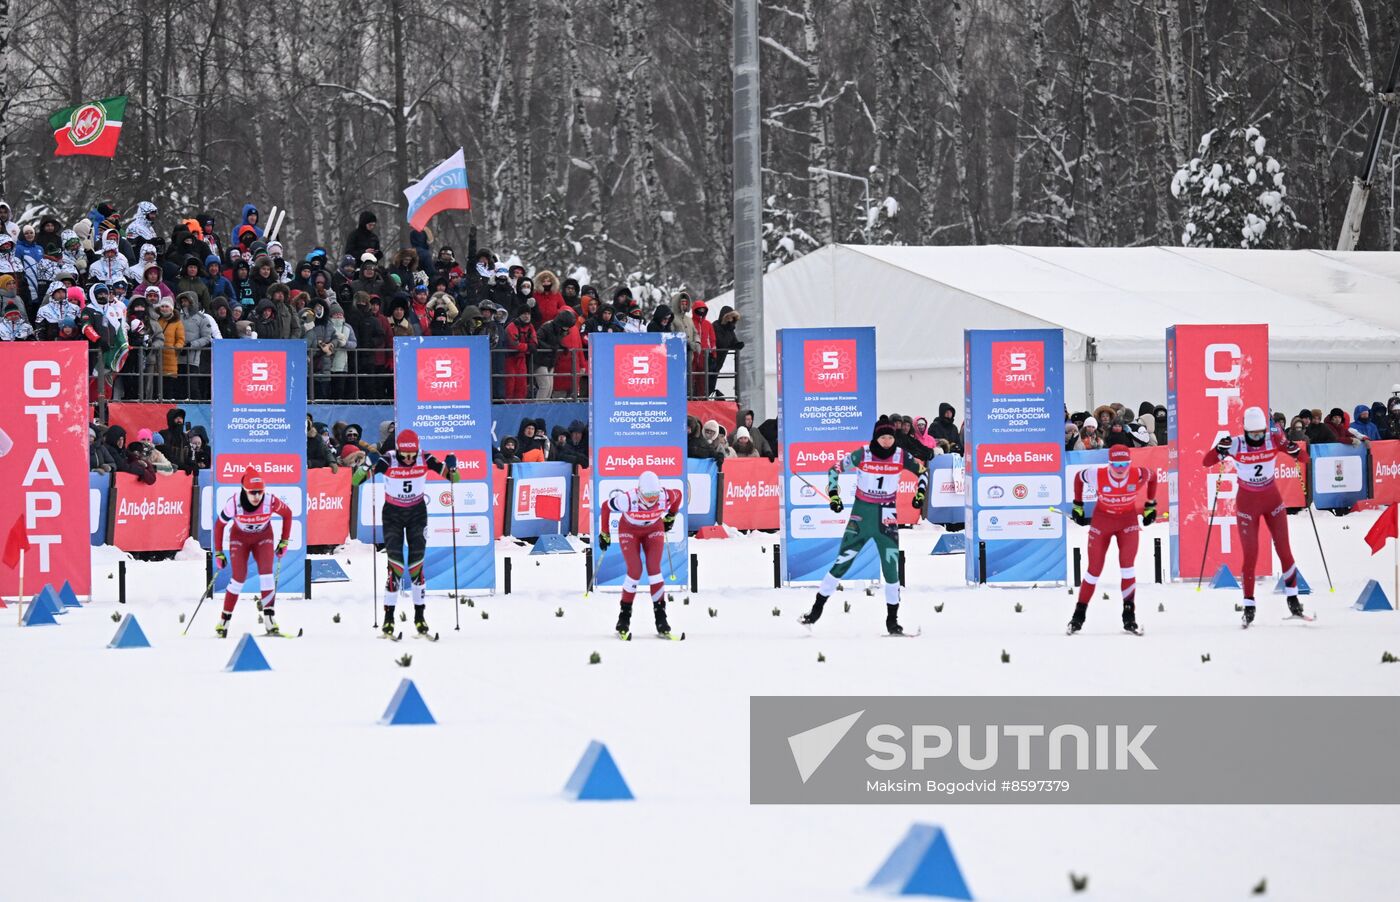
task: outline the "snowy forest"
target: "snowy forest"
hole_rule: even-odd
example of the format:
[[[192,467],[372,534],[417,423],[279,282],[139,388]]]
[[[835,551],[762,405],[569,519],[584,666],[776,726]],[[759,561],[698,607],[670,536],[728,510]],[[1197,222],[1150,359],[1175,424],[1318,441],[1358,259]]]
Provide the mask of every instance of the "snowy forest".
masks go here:
[[[51,209],[67,223],[103,199],[127,211],[144,198],[177,215],[212,209],[227,228],[245,201],[289,209],[283,235],[298,254],[319,243],[337,252],[359,209],[374,208],[392,241],[401,233],[402,187],[456,149],[465,146],[475,210],[437,217],[438,236],[464,250],[468,224],[477,225],[482,245],[557,269],[585,265],[600,285],[628,277],[715,292],[731,281],[731,7],[722,0],[212,0],[196,4],[171,0],[0,0],[0,187],[18,217]],[[1326,247],[1334,245],[1351,180],[1374,118],[1373,94],[1400,37],[1400,6],[1381,0],[788,0],[761,4],[766,252],[772,266],[831,242],[928,244],[1001,243],[1106,246],[1178,244],[1196,233],[1186,228],[1198,184],[1213,181],[1203,135],[1239,136],[1241,166],[1268,178],[1273,218],[1248,247]],[[130,100],[116,159],[55,158],[47,116],[64,105],[126,93]],[[1390,247],[1392,142],[1383,153],[1360,249]]]

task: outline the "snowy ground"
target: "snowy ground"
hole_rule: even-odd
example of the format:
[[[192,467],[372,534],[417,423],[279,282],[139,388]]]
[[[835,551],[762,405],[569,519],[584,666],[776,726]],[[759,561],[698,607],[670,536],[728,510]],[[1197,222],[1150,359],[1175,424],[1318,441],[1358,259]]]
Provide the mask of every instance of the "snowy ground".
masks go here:
[[[1348,607],[1369,576],[1390,587],[1390,553],[1370,558],[1360,537],[1375,514],[1318,518],[1338,589],[1329,596],[1306,517],[1291,522],[1318,623],[1281,622],[1282,598],[1263,591],[1257,629],[1240,631],[1234,593],[1141,584],[1142,639],[1119,633],[1116,601],[1095,600],[1086,634],[1068,639],[1061,632],[1073,604],[1063,588],[1017,591],[964,588],[961,557],[928,557],[938,531],[928,526],[902,535],[909,562],[904,623],[924,626],[920,640],[885,640],[881,599],[847,586],[811,638],[794,621],[810,593],[771,590],[771,536],[696,543],[703,590],[671,614],[686,643],[612,639],[613,596],[583,597],[582,556],[529,557],[515,544],[515,595],[475,598],[455,632],[450,601],[429,607],[441,643],[373,639],[367,550],[357,544],[337,555],[355,582],[316,586],[314,601],[284,604],[279,619],[306,637],[261,642],[273,673],[224,674],[234,643],[213,638],[214,607],[206,603],[188,638],[179,633],[204,581],[199,559],[129,564],[130,603],[155,647],[109,652],[116,590],[110,549],[95,554],[96,604],[64,616],[60,628],[17,629],[12,610],[0,611],[0,715],[11,756],[0,786],[6,842],[0,844],[0,899],[198,899],[853,899],[914,820],[944,825],[974,894],[981,899],[1240,900],[1265,876],[1270,899],[1393,899],[1400,861],[1386,851],[1400,828],[1395,807],[835,806],[752,807],[748,803],[748,697],[752,694],[1385,694],[1400,692],[1400,667],[1379,664],[1382,650],[1400,652],[1400,615],[1352,612]],[[638,799],[636,803],[569,803],[559,791],[592,738],[606,740]],[[440,724],[429,728],[383,728],[375,723],[404,675],[414,678]],[[1089,892],[1071,895],[1066,873],[1090,874]],[[235,626],[255,630],[253,605],[245,598]],[[1138,572],[1151,575],[1151,541],[1144,541]],[[1346,766],[1341,750],[1318,768]],[[404,651],[414,656],[408,671],[393,662]]]

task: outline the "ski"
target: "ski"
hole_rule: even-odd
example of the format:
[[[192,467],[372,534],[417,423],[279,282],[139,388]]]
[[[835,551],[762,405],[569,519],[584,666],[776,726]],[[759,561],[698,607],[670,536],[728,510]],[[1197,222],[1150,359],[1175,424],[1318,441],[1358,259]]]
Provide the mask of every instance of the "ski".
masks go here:
[[[1140,626],[1128,627],[1124,625],[1124,632],[1131,635],[1140,636],[1144,635],[1144,629]]]
[[[630,631],[617,631],[615,634],[618,639],[624,641],[631,641],[632,637]]]
[[[657,638],[674,641],[683,641],[686,637],[685,632],[682,632],[678,635],[671,633],[657,633]]]
[[[1292,620],[1299,620],[1305,622],[1314,622],[1316,619],[1316,615],[1310,614],[1304,614],[1298,615],[1289,614],[1281,618],[1285,621]]]
[[[395,634],[389,634],[382,631],[378,634],[378,638],[392,640],[390,641],[398,642],[402,640],[403,636],[402,632]]]
[[[885,636],[889,638],[916,638],[922,635],[922,628],[920,626],[915,628],[912,632],[907,631],[899,633],[886,633]]]
[[[1072,636],[1081,631],[1071,624],[1066,627],[1065,634],[1068,636]]]
[[[292,635],[288,633],[278,632],[273,632],[265,631],[263,635],[267,638],[276,638],[293,639],[302,637],[305,629],[299,628],[296,634]]]
[[[425,632],[421,633],[415,633],[413,638],[420,639],[425,639],[429,641],[435,642],[439,640],[440,636],[439,634],[435,632],[430,634]]]

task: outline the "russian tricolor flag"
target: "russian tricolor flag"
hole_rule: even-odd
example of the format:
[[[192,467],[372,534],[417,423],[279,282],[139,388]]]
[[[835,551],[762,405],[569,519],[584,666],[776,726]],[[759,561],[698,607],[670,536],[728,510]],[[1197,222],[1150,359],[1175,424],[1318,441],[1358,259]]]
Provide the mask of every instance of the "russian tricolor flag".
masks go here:
[[[404,192],[407,202],[408,222],[414,229],[422,230],[431,218],[440,212],[451,209],[470,210],[471,202],[463,149],[459,148],[453,155],[440,163],[419,182],[408,187]]]

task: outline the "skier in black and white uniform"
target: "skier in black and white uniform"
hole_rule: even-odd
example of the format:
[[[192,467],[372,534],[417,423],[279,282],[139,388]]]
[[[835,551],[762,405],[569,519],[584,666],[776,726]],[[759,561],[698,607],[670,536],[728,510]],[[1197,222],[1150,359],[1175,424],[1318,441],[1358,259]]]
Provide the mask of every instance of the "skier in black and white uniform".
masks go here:
[[[448,454],[442,462],[428,454],[420,460],[418,435],[412,430],[403,430],[395,437],[395,450],[388,452],[371,467],[363,466],[357,470],[353,481],[358,484],[370,474],[384,474],[383,535],[389,563],[382,630],[386,636],[394,636],[395,595],[412,593],[415,626],[418,634],[427,635],[429,631],[425,618],[423,560],[425,551],[427,522],[426,482],[429,469],[455,483],[459,481],[456,455]],[[402,549],[406,538],[408,545],[407,563]]]

